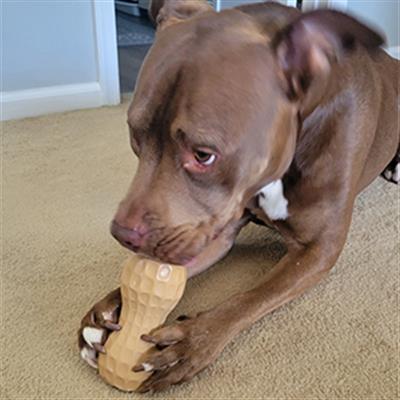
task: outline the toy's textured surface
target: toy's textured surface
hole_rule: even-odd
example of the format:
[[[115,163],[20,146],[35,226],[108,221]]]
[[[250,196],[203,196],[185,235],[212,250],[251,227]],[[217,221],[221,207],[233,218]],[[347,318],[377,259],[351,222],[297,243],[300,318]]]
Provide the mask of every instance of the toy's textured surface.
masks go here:
[[[124,263],[121,279],[122,308],[119,322],[122,327],[120,331],[112,333],[105,344],[106,355],[100,354],[98,362],[100,375],[110,384],[124,391],[135,391],[149,375],[148,371],[136,373],[131,370],[136,364],[140,363],[142,356],[153,346],[140,339],[141,334],[146,334],[163,323],[183,295],[187,277],[186,268],[159,263],[155,261],[137,256],[134,256]]]

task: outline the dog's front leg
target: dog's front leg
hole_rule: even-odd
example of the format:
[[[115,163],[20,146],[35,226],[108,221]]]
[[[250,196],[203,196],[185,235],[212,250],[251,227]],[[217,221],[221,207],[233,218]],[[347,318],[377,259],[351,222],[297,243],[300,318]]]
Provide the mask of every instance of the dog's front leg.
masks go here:
[[[341,247],[332,251],[332,245],[329,241],[326,247],[320,243],[299,249],[292,250],[280,261],[261,285],[250,291],[234,296],[213,309],[199,314],[195,317],[179,319],[176,323],[156,329],[148,335],[144,335],[143,339],[157,346],[158,350],[151,353],[143,364],[135,366],[134,370],[139,371],[144,369],[154,371],[150,378],[142,384],[139,391],[161,390],[171,385],[186,381],[205,368],[216,359],[228,342],[237,334],[271,311],[297,297],[321,280],[328,272],[335,262],[340,252]]]

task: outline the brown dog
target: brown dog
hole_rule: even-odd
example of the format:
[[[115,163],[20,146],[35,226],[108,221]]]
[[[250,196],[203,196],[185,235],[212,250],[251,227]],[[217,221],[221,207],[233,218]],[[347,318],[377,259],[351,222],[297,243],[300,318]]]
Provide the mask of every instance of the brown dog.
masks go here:
[[[397,124],[399,64],[378,47],[384,42],[379,35],[350,17],[336,11],[322,10],[302,14],[295,9],[271,3],[244,6],[216,13],[203,1],[164,0],[152,2],[152,15],[158,26],[157,38],[142,68],[128,116],[132,148],[140,159],[139,168],[126,197],[121,203],[112,224],[112,233],[122,245],[168,262],[185,264],[191,276],[204,270],[227,253],[240,229],[250,221],[275,226],[286,240],[288,252],[259,287],[231,298],[213,309],[153,331],[147,339],[160,347],[145,361],[155,372],[141,387],[141,391],[156,390],[190,379],[215,359],[234,336],[268,313],[300,295],[324,278],[335,263],[345,243],[356,195],[388,167],[385,176],[390,180],[399,182],[399,128]],[[82,357],[96,367],[96,356],[111,329],[117,329],[120,296],[118,288],[92,308],[82,321],[79,338]]]

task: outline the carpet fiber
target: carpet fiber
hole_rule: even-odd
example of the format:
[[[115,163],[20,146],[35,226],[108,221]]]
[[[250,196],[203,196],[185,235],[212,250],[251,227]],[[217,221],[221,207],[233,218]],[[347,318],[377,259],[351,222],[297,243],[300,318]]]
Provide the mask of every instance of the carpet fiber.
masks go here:
[[[76,333],[82,316],[93,303],[118,284],[119,266],[127,254],[108,234],[109,222],[134,173],[136,162],[129,148],[125,114],[127,107],[126,101],[122,106],[74,112],[3,123],[3,253],[1,297],[2,303],[2,372],[1,399],[130,399],[151,397],[122,393],[106,385],[78,356]],[[153,398],[209,399],[398,399],[398,312],[399,242],[398,238],[399,188],[378,178],[358,199],[346,248],[328,278],[305,295],[261,320],[234,340],[215,363],[189,383],[174,387]],[[229,256],[213,268],[189,282],[183,299],[171,317],[208,308],[237,292],[254,287],[285,252],[280,236],[262,227],[250,226],[243,231]]]

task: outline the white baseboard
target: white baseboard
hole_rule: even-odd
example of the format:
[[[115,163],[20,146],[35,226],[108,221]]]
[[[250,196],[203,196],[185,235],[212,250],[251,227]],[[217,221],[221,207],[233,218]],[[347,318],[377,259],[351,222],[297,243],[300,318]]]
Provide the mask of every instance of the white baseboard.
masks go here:
[[[69,111],[78,109],[99,107],[105,103],[104,99],[104,95],[99,82],[89,82],[91,83],[75,84],[31,89],[11,92],[0,92],[0,120],[20,119],[21,118],[30,117],[57,112]]]
[[[396,46],[386,49],[386,50],[391,56],[395,58],[400,60],[400,46]]]

